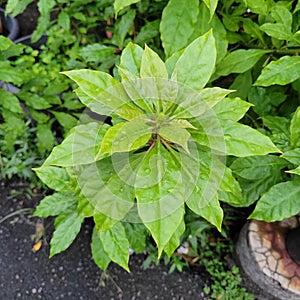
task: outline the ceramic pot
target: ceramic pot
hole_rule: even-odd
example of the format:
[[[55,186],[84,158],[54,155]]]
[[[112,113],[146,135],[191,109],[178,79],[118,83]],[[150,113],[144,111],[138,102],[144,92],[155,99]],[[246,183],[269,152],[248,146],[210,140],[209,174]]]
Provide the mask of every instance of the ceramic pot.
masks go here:
[[[0,8],[0,12],[1,30],[0,34],[4,34],[3,33],[10,39],[14,41],[17,37],[19,33],[19,25],[17,19],[13,17],[9,14],[6,17],[5,14],[5,10],[4,10]]]

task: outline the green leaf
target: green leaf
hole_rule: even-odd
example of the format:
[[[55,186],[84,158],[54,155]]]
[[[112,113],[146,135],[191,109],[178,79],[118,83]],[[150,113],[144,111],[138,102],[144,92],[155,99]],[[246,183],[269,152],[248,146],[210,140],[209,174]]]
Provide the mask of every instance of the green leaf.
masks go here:
[[[126,236],[126,233],[124,228],[119,221],[115,226],[108,230],[103,232],[99,232],[100,239],[102,243],[105,252],[112,261],[116,263],[129,272],[128,262],[129,258],[129,242]]]
[[[160,26],[160,30],[162,43],[164,49],[167,57],[171,56],[175,52],[185,47],[187,44],[189,38],[193,32],[197,20],[197,16],[199,11],[199,0],[191,0],[186,2],[179,0],[170,0],[167,5],[164,9],[162,14]]]
[[[77,210],[79,215],[86,217],[92,217],[94,214],[94,207],[91,203],[91,202],[82,195],[80,194],[78,197],[78,201]]]
[[[130,178],[128,178],[132,173],[126,174],[119,169],[117,174],[113,163],[118,164],[109,157],[89,166],[84,168],[81,172],[78,172],[76,177],[78,185],[81,189],[81,193],[95,208],[94,215],[101,214],[108,219],[106,220],[107,224],[111,224],[111,219],[119,221],[123,219],[132,207],[134,204],[134,192],[133,188],[130,184]],[[125,168],[128,162],[123,159],[123,167]],[[100,221],[101,216],[99,216]]]
[[[270,115],[262,118],[263,119],[263,123],[265,127],[269,128],[272,134],[270,137],[271,139],[276,145],[280,150],[285,151],[290,150],[290,123],[289,119],[283,117],[271,116]]]
[[[116,47],[114,47],[103,45],[98,43],[96,44],[90,44],[80,49],[80,55],[88,62],[93,62],[102,63],[114,55],[115,50],[116,52]]]
[[[50,110],[52,111],[49,112],[53,113],[53,114],[57,120],[67,133],[67,131],[68,131],[77,125],[78,121],[76,118],[69,113],[59,112]]]
[[[212,29],[214,34],[217,52],[217,62],[220,62],[226,54],[228,45],[227,34],[226,30],[223,23],[224,21],[224,14],[223,17],[223,22],[221,22],[217,15],[218,14],[214,14],[212,18],[211,17],[210,12],[204,2],[200,3],[199,11],[196,24],[195,25],[193,34],[190,36],[188,44],[190,43],[211,29]]]
[[[219,120],[227,121],[228,120],[235,121],[239,121],[246,113],[252,105],[251,103],[244,101],[239,98],[235,97],[237,98],[226,98],[221,101],[214,106],[213,110]]]
[[[244,0],[246,6],[254,13],[261,15],[267,15],[269,11],[269,5],[268,1],[264,0]]]
[[[127,109],[131,107],[128,103],[130,100],[127,95],[122,85],[116,80],[108,74],[100,71],[88,70],[77,70],[62,72],[73,80],[79,85],[81,91],[85,94],[90,97],[96,101],[91,101],[88,106],[91,110],[97,113],[106,115],[112,112],[117,114],[126,119],[126,110],[124,113],[123,108]]]
[[[208,8],[210,12],[210,17],[212,20],[212,18],[214,14],[218,4],[218,0],[204,0],[204,2]]]
[[[136,13],[134,9],[131,9],[118,20],[117,21],[114,25],[114,31],[112,36],[111,43],[117,45],[121,50],[124,46],[124,40],[128,32],[132,31],[133,27],[133,22],[135,18]]]
[[[120,61],[120,67],[129,71],[133,74],[137,76],[139,75],[141,62],[144,50],[139,46],[130,42],[122,52],[121,58]]]
[[[55,141],[55,139],[49,123],[47,124],[38,124],[37,127],[37,136],[38,140],[37,147],[38,145],[38,150],[42,153],[53,148]]]
[[[61,11],[58,17],[58,25],[62,27],[64,30],[65,31],[71,30],[70,29],[70,18],[68,14],[66,12],[62,11]]]
[[[300,108],[299,106],[293,115],[290,125],[290,143],[293,148],[300,147]]]
[[[102,141],[100,149],[95,159],[100,159],[107,154],[111,155],[112,153],[119,152],[127,152],[138,149],[147,144],[151,137],[153,127],[148,124],[150,120],[147,118],[136,118],[128,122],[119,123],[109,128],[105,134]]]
[[[191,136],[189,132],[176,123],[171,121],[170,123],[164,124],[159,128],[158,134],[166,140],[173,143],[180,145],[185,151],[189,153],[188,144],[188,142]]]
[[[226,167],[225,170],[224,175],[223,173],[221,183],[218,188],[218,192],[219,200],[220,200],[229,204],[236,207],[243,206],[243,202],[242,191],[240,186],[236,179],[234,178],[230,169]]]
[[[300,148],[295,148],[297,149],[290,150],[283,153],[282,157],[287,160],[293,164],[298,165],[300,165]]]
[[[274,155],[267,155],[265,156],[254,156],[243,158],[238,158],[234,160],[230,167],[233,172],[240,177],[249,180],[258,180],[270,177],[276,172],[281,172],[279,171],[288,165],[286,160]]]
[[[243,73],[252,68],[258,61],[263,55],[270,52],[269,50],[251,49],[247,50],[241,49],[229,53],[217,66],[217,68],[216,73],[221,76],[225,76],[231,73]]]
[[[281,220],[296,215],[300,210],[300,205],[299,201],[300,193],[300,185],[298,181],[289,181],[280,183],[272,187],[268,192],[264,194],[258,202],[255,209],[249,218],[261,220],[268,222],[280,221]]]
[[[159,33],[160,19],[146,23],[142,28],[141,28],[135,40],[136,43],[142,46],[146,43],[150,42],[151,40],[159,35]]]
[[[111,260],[104,250],[103,244],[100,238],[100,235],[96,228],[97,227],[94,227],[92,237],[91,248],[92,254],[94,261],[99,268],[104,271],[105,270],[106,270]]]
[[[247,72],[240,74],[235,78],[229,89],[234,90],[236,90],[236,92],[234,92],[228,97],[235,98],[233,97],[238,97],[242,99],[247,99],[249,92],[252,86],[252,74],[251,70],[248,70]]]
[[[58,217],[60,217],[59,221],[61,222],[55,224],[55,230],[52,238],[50,244],[51,248],[50,249],[50,258],[59,253],[65,250],[69,247],[76,237],[80,230],[84,217],[77,214],[77,211],[74,212],[63,214]]]
[[[146,238],[148,234],[146,228],[143,224],[135,223],[124,222],[123,225],[125,229],[127,237],[129,241],[130,246],[135,252],[136,253],[142,253],[145,251],[146,247]]]
[[[149,230],[155,241],[158,247],[158,255],[160,256],[163,250],[181,222],[184,215],[184,211],[185,185],[181,178],[181,165],[173,159],[171,153],[164,148],[158,141],[154,148],[146,155],[138,170],[135,185],[135,194],[137,199],[138,211],[140,217],[144,224]]]
[[[114,6],[115,14],[117,15],[120,11],[128,6],[130,6],[132,4],[140,2],[142,0],[114,0]]]
[[[9,61],[0,61],[0,80],[3,80],[4,82],[8,82],[16,84],[22,84],[24,79],[24,75],[23,70],[18,68],[14,67],[11,66]]]
[[[275,90],[274,89],[275,86],[267,88],[259,87],[253,87],[251,88],[248,96],[248,100],[252,103],[254,104],[253,110],[258,114],[262,116],[266,115],[270,113],[272,108],[279,106],[286,98],[287,97],[285,94]]]
[[[174,117],[179,118],[194,118],[204,114],[207,111],[213,107],[223,99],[230,93],[232,92],[231,90],[223,89],[216,87],[211,88],[207,88],[203,89],[197,93],[192,92],[188,89],[179,90],[179,94],[177,98],[178,107],[173,114]]]
[[[68,208],[73,206],[77,203],[78,199],[78,198],[72,195],[72,193],[54,193],[53,195],[47,196],[43,199],[37,207],[34,213],[35,216],[44,217],[54,216],[58,215],[62,213]]]
[[[254,84],[254,85],[259,86],[269,86],[274,84],[285,85],[292,82],[296,80],[300,77],[300,56],[282,56],[278,61],[273,61],[266,66],[262,71],[262,72]]]
[[[65,191],[70,188],[69,187],[68,182],[69,184],[70,179],[65,169],[52,166],[48,166],[46,167],[38,168],[34,169],[34,170],[41,181],[45,184],[50,188],[56,191]]]
[[[293,16],[289,9],[287,8],[282,5],[276,5],[272,7],[271,12],[272,17],[275,19],[276,23],[280,23],[285,25],[290,28],[291,28],[293,19]]]
[[[19,101],[18,98],[11,93],[3,89],[0,89],[0,102],[1,106],[10,111],[15,113],[19,113],[22,114],[23,112]]]
[[[97,151],[100,147],[101,142],[104,135],[109,126],[105,124],[97,123],[92,122],[87,124],[81,125],[76,126],[65,139],[62,143],[54,148],[49,156],[44,163],[43,166],[55,165],[65,167],[76,165],[84,164],[88,164],[95,161]]]
[[[274,38],[281,40],[288,40],[288,41],[293,39],[293,35],[290,28],[280,23],[272,24],[274,23],[266,23],[261,26],[260,25],[260,29],[268,35]]]
[[[223,216],[223,211],[220,205],[218,198],[218,196],[216,195],[208,201],[207,200],[205,205],[199,204],[201,203],[195,199],[197,198],[193,198],[193,199],[188,201],[187,204],[188,206],[191,210],[205,219],[210,223],[217,227],[218,230],[221,231]]]
[[[166,67],[164,63],[160,58],[157,53],[152,50],[146,45],[142,56],[141,63],[140,74],[141,78],[154,77],[159,78],[163,78],[168,79],[168,75]]]
[[[299,166],[295,169],[287,171],[287,173],[290,173],[300,175],[300,166]]]
[[[97,228],[98,232],[105,231],[110,229],[118,222],[119,222],[118,220],[110,217],[106,215],[99,212],[95,211],[93,216],[96,228]]]
[[[207,33],[193,41],[184,51],[178,60],[175,66],[173,73],[177,74],[177,81],[196,91],[197,92],[201,91],[206,84],[209,80],[214,70],[216,59],[216,51],[215,40],[213,36],[212,31],[207,32]]]
[[[180,239],[183,234],[185,230],[185,223],[183,219],[182,221],[177,228],[168,242],[169,243],[165,246],[164,251],[170,259],[171,256],[174,252],[180,245],[181,240]]]
[[[5,8],[7,13],[9,13],[14,16],[16,16],[23,12],[29,4],[33,2],[33,0],[22,0],[18,1],[12,0],[8,0]]]
[[[258,131],[248,126],[237,123],[230,122],[226,122],[223,128],[224,132],[224,137],[226,145],[227,154],[236,156],[241,157],[256,155],[264,155],[270,153],[276,153],[280,152],[270,139],[262,134]]]

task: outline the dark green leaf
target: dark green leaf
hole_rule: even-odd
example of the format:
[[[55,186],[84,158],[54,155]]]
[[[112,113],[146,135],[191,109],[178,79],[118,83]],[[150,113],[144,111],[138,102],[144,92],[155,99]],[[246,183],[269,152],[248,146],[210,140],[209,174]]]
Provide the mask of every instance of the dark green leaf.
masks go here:
[[[263,70],[261,74],[258,78],[254,85],[259,86],[269,86],[275,84],[284,85],[290,83],[294,81],[300,77],[300,56],[282,56],[279,60],[270,62]]]
[[[249,218],[261,220],[268,222],[280,221],[281,220],[296,215],[300,210],[300,204],[299,200],[300,194],[300,185],[298,181],[289,181],[280,183],[272,187],[268,192],[264,194],[258,202],[255,209]]]

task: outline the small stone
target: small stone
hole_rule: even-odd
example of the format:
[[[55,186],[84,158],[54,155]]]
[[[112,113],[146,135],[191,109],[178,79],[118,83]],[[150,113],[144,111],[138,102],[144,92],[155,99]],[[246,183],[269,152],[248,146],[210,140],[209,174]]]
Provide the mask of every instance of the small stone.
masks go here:
[[[285,277],[280,275],[281,274],[275,273],[273,277],[273,279],[279,283],[282,287],[282,288],[287,289],[288,289],[288,287],[290,283],[290,279],[289,279]]]
[[[274,272],[273,272],[267,267],[266,267],[262,269],[263,273],[268,276],[272,278],[273,278],[273,276]]]
[[[35,288],[33,288],[32,291],[33,294],[36,294],[37,293],[37,289]]]
[[[248,230],[251,231],[258,232],[259,229],[257,223],[253,221],[251,221],[249,225]]]
[[[261,260],[263,261],[259,261],[258,264],[260,269],[262,270],[267,267],[267,263],[266,260]]]
[[[290,217],[292,218],[285,219],[279,222],[279,226],[282,228],[290,229],[294,229],[298,227],[298,221],[296,217]]]
[[[293,291],[295,293],[300,294],[300,278],[298,277],[294,277],[290,280],[289,289],[289,290]]]
[[[257,262],[264,261],[266,261],[266,256],[263,254],[254,252],[254,255]]]
[[[269,256],[267,260],[269,268],[270,268],[270,270],[275,272],[277,268],[277,261],[273,256]]]

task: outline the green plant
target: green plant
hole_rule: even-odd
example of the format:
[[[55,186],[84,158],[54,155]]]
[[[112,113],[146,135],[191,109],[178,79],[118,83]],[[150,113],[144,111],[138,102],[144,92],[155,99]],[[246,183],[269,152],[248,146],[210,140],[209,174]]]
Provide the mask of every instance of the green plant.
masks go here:
[[[43,217],[51,215],[57,216],[55,223],[56,230],[51,241],[50,257],[65,250],[75,238],[85,217],[93,216],[95,223],[92,245],[93,255],[98,266],[105,270],[111,260],[128,270],[128,249],[133,238],[138,240],[138,244],[145,239],[146,231],[150,233],[158,247],[158,257],[164,251],[169,257],[180,244],[180,237],[185,230],[184,214],[186,210],[191,210],[194,214],[202,216],[221,230],[223,214],[219,200],[235,205],[241,205],[241,191],[229,168],[224,164],[224,156],[231,155],[240,157],[263,154],[279,151],[268,138],[252,128],[237,122],[251,106],[238,98],[225,98],[231,91],[215,87],[205,88],[214,71],[217,52],[214,36],[210,31],[196,39],[182,51],[173,53],[164,63],[155,52],[146,46],[144,50],[137,45],[129,44],[123,51],[118,69],[121,82],[101,71],[79,70],[63,72],[78,84],[77,95],[88,108],[98,114],[110,116],[112,125],[96,122],[82,115],[82,124],[75,127],[61,145],[55,147],[42,166],[36,171],[41,180],[57,192],[43,200],[36,210],[36,215]],[[132,232],[128,232],[126,222],[135,228]]]
[[[204,289],[205,294],[210,295],[211,299],[224,300],[238,299],[241,300],[252,300],[255,298],[250,294],[248,293],[246,289],[240,286],[242,281],[239,271],[238,267],[235,266],[229,267],[226,261],[226,255],[232,252],[232,245],[226,241],[218,241],[215,243],[209,243],[201,250],[199,259],[199,263],[203,265],[210,276],[212,283],[210,286],[206,286]]]

